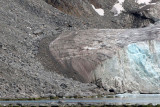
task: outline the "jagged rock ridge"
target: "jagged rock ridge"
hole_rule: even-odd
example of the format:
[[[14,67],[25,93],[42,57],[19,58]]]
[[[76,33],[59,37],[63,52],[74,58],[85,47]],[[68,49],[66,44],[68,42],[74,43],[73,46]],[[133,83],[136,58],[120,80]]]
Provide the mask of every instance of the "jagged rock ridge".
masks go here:
[[[136,2],[136,0],[111,0],[113,1],[107,0],[68,0],[45,0],[46,2],[50,4],[54,7],[66,13],[66,14],[73,15],[73,16],[81,18],[89,23],[95,24],[94,25],[95,27],[100,28],[130,28],[145,27],[151,23],[154,23],[156,19],[157,22],[157,17],[159,17],[159,9],[158,11],[159,4],[159,0],[151,0],[151,3],[146,4],[142,3]],[[104,16],[102,16],[98,15],[92,7],[93,4],[97,9],[100,8],[104,10]],[[122,8],[123,12],[120,12],[120,7]],[[140,1],[142,0],[137,0]]]

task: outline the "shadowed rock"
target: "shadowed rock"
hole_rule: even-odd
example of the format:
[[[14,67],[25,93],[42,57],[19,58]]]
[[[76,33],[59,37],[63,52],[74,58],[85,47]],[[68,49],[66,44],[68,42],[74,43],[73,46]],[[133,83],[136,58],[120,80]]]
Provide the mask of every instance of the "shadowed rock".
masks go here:
[[[160,5],[160,0],[150,0],[152,1],[148,3],[150,4],[139,4],[137,3],[133,0],[125,0],[124,4],[123,5],[125,10],[130,13],[139,15],[140,16],[144,18],[151,19],[149,20],[156,21],[160,19],[160,7],[159,9]]]

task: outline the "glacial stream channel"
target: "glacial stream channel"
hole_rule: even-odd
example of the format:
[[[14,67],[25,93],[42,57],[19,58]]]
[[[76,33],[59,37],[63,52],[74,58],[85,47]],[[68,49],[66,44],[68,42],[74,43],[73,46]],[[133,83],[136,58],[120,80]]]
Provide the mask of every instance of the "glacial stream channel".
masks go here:
[[[90,98],[86,99],[85,98],[83,99],[66,99],[50,100],[40,100],[32,101],[34,100],[28,101],[30,100],[18,101],[0,101],[0,105],[7,105],[11,104],[14,105],[18,104],[27,105],[42,105],[40,104],[56,105],[65,104],[63,105],[70,104],[90,104],[95,105],[99,104],[112,105],[124,105],[122,104],[133,105],[137,104],[140,105],[146,105],[150,104],[155,105],[160,104],[160,94],[119,94],[115,95],[109,96],[102,98],[94,98],[88,99]]]

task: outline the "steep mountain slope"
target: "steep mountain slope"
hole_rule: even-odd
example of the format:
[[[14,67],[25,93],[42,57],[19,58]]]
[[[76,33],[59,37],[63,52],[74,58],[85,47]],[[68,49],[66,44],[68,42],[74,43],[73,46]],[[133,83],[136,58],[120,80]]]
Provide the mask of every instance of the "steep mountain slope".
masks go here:
[[[83,22],[73,17],[64,14],[41,0],[0,0],[0,59],[0,98],[17,98],[26,97],[59,96],[71,96],[80,95],[84,96],[95,95],[89,90],[95,90],[96,86],[92,84],[85,84],[75,81],[71,79],[67,79],[57,74],[53,71],[56,71],[56,66],[53,66],[52,72],[51,72],[42,65],[36,56],[37,56],[39,47],[39,41],[43,38],[49,37],[51,41],[56,38],[58,34],[64,30],[74,29],[74,27],[80,28],[84,28],[86,26],[81,24]],[[41,59],[42,55],[38,58]]]

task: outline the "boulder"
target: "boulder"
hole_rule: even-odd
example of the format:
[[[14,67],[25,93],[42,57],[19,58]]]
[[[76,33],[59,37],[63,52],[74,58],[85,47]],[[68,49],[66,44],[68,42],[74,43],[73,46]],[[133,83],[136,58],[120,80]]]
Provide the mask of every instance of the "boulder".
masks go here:
[[[66,32],[62,34],[55,40],[50,43],[49,48],[51,53],[53,57],[61,66],[61,67],[67,76],[79,81],[84,82],[95,82],[101,79],[102,87],[106,89],[110,90],[114,89],[114,92],[120,93],[127,92],[133,92],[137,91],[141,93],[159,93],[160,79],[159,81],[160,73],[160,47],[159,49],[160,43],[160,22],[154,25],[149,27],[137,29],[94,29]]]

